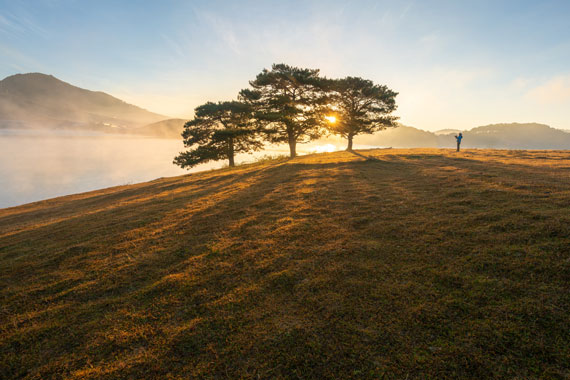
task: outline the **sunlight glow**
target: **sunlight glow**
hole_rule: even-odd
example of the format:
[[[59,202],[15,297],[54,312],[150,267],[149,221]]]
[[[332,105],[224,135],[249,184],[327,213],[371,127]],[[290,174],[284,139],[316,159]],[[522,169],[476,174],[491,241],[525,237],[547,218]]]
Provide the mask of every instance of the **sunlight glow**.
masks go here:
[[[325,116],[325,119],[327,119],[329,123],[333,124],[336,123],[337,120],[335,116]]]
[[[325,144],[323,145],[318,145],[311,149],[311,152],[317,153],[334,152],[338,150],[336,146],[332,144]]]

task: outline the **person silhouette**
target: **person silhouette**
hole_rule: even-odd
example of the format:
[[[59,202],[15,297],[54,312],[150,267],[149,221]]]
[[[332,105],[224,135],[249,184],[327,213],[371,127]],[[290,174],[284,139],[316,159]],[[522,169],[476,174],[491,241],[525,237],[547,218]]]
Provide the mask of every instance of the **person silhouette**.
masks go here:
[[[460,147],[461,141],[463,137],[461,132],[456,136],[455,137],[457,141],[457,152],[461,151],[460,150]]]

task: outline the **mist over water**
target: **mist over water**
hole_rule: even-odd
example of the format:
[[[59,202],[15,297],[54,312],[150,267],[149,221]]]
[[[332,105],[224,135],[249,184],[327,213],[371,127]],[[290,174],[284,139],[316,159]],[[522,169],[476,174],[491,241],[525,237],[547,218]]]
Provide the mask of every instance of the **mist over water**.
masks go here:
[[[100,135],[94,133],[25,131],[10,131],[2,130],[0,134],[0,207],[7,207],[49,198],[113,186],[151,180],[158,177],[179,175],[187,172],[172,164],[172,160],[175,154],[183,149],[181,141],[136,137]]]
[[[172,163],[174,157],[184,149],[182,140],[149,138],[137,136],[103,134],[92,132],[64,131],[18,130],[0,129],[0,208],[9,207],[60,196],[84,192],[108,187],[148,181],[162,177],[174,176],[222,167],[227,161],[212,162],[195,167],[190,170],[182,169]],[[236,156],[236,163],[250,162],[261,156],[268,155],[288,154],[288,147],[275,147],[251,154],[244,154]],[[313,144],[299,146],[300,154],[317,151],[342,149],[341,145],[318,145]]]

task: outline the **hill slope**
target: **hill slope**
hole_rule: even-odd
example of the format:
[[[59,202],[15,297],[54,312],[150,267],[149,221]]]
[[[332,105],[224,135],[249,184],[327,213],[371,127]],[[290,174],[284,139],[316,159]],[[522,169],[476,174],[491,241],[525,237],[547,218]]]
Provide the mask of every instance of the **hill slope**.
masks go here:
[[[183,119],[168,119],[133,129],[131,133],[139,134],[147,136],[151,136],[163,138],[182,139],[181,135],[184,128],[184,124],[188,121]]]
[[[102,129],[106,124],[120,127],[129,127],[140,126],[166,119],[166,116],[153,113],[120,100],[102,92],[95,92],[76,87],[52,76],[39,73],[13,75],[0,81],[0,124],[6,126],[22,125],[38,127],[67,127],[98,126]]]
[[[0,211],[0,366],[7,378],[306,378],[527,378],[562,378],[569,375],[570,319],[570,169],[568,152],[443,151],[445,150],[383,150],[315,155],[165,179],[49,200]]]
[[[547,125],[534,123],[512,123],[508,124],[495,124],[474,128],[468,131],[464,132],[464,137],[465,147],[472,148],[495,148],[518,149],[570,149],[570,134],[560,130],[552,128]]]
[[[407,126],[401,125],[395,128],[389,128],[371,135],[361,135],[356,137],[356,139],[360,144],[381,146],[388,147],[407,148],[430,147],[434,148],[438,146],[438,138],[434,133]]]

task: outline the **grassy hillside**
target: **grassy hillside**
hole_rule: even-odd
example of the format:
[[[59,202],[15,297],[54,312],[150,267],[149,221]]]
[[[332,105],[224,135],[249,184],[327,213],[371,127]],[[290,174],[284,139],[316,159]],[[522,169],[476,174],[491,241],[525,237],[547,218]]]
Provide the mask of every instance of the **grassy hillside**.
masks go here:
[[[468,151],[457,154],[449,150],[421,149],[415,150],[383,150],[315,155],[188,175],[81,194],[0,210],[0,377],[33,379],[202,378],[478,378],[568,378],[570,374],[570,152]]]

